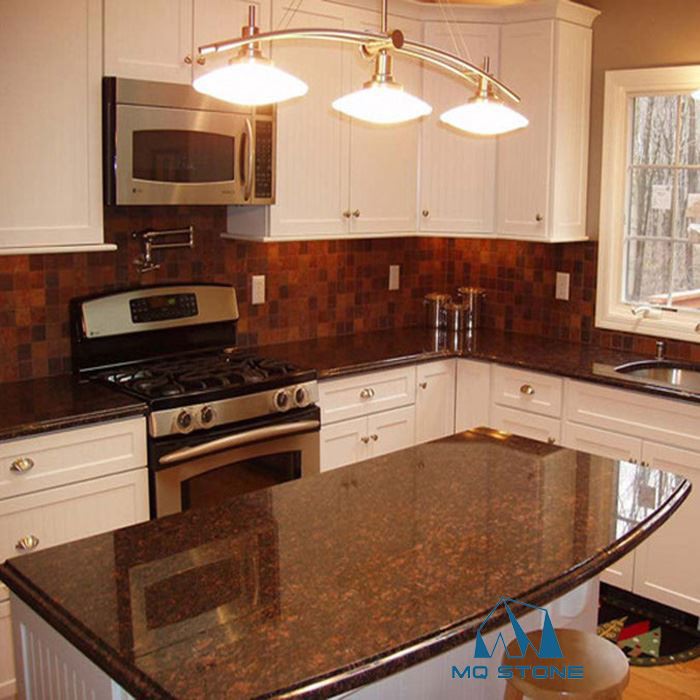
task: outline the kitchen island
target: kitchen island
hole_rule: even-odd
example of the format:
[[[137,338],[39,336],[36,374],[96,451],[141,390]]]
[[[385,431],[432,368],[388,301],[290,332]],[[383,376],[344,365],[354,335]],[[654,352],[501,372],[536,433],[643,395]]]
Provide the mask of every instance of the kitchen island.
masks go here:
[[[38,687],[82,676],[87,687],[108,680],[111,698],[329,697],[369,684],[391,682],[418,668],[431,666],[421,683],[439,673],[441,686],[462,692],[446,658],[473,640],[482,621],[503,596],[542,606],[573,591],[637,545],[667,520],[689,494],[690,483],[672,474],[486,431],[473,431],[241,497],[217,507],[191,511],[9,560],[0,569],[0,577],[12,590],[20,694],[43,698]],[[502,607],[490,618],[491,631],[508,622]],[[461,666],[474,662],[465,650]]]

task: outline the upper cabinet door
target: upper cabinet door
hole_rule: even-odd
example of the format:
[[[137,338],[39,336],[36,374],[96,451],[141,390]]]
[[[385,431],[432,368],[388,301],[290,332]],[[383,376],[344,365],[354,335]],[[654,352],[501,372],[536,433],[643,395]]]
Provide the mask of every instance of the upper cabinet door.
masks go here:
[[[278,42],[272,52],[275,65],[305,81],[309,87],[308,93],[303,97],[280,104],[277,110],[277,173],[276,204],[270,208],[270,234],[298,237],[345,234],[349,229],[348,190],[349,168],[348,158],[349,140],[349,121],[330,108],[332,101],[344,93],[347,85],[347,65],[350,50],[343,44],[308,40]],[[290,26],[303,27],[330,27],[345,28],[347,8],[315,0],[306,0],[296,12],[289,1],[274,5],[273,27],[279,27],[284,16],[291,17]]]
[[[0,248],[98,245],[102,243],[101,129],[102,0],[4,0],[1,11],[2,37],[0,44],[0,94],[2,98],[2,118],[0,151]]]
[[[494,232],[496,142],[495,138],[477,138],[453,129],[442,123],[439,118],[444,111],[467,101],[475,93],[467,84],[427,65],[423,68],[424,98],[433,108],[432,114],[424,120],[420,166],[419,227],[421,231],[480,234]],[[485,56],[490,56],[492,72],[498,74],[499,28],[493,25],[453,23],[449,29],[443,22],[430,22],[425,25],[425,42],[452,53],[457,53],[474,64],[481,65]]]
[[[411,232],[416,230],[417,159],[420,122],[416,121],[398,125],[375,125],[352,119],[350,133],[350,189],[351,231],[356,234],[369,233]],[[418,62],[397,55],[394,59],[394,77],[411,94],[421,97],[421,71]],[[364,59],[358,49],[351,51],[350,91],[359,90],[372,76],[375,62]],[[380,28],[380,18],[378,13],[354,10],[349,18],[352,27],[377,32]],[[389,27],[398,26],[408,38],[421,41],[421,24],[416,21],[392,19]]]
[[[550,215],[549,200],[552,115],[552,94],[554,63],[554,21],[544,20],[504,26],[501,33],[501,80],[522,97],[522,103],[516,108],[530,120],[528,128],[500,137],[498,161],[498,209],[497,230],[499,234],[514,235],[521,237],[545,238]]]
[[[248,10],[251,5],[256,7],[256,23],[262,33],[270,30],[270,0],[194,0],[192,62],[194,78],[200,74],[226,64],[233,54],[229,52],[218,55],[199,57],[198,50],[200,46],[240,36],[242,27],[248,24]],[[263,52],[268,55],[267,46],[263,46]]]
[[[192,62],[197,59],[193,54],[193,0],[104,0],[105,23],[104,40],[104,67],[105,75],[148,80],[189,84],[192,78]]]

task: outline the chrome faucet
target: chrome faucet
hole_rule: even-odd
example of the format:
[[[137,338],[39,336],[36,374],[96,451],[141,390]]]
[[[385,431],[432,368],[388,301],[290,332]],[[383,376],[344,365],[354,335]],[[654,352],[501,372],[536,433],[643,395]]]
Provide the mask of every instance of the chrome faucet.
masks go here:
[[[666,342],[663,340],[657,340],[656,343],[656,360],[662,360],[665,358],[666,348]]]

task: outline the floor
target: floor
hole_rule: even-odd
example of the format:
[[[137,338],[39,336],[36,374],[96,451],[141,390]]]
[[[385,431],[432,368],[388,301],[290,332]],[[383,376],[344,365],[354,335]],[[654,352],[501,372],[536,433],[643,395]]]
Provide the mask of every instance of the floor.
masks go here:
[[[700,700],[700,657],[688,663],[663,666],[654,668],[640,667],[631,667],[631,676],[630,683],[624,694],[624,700]]]

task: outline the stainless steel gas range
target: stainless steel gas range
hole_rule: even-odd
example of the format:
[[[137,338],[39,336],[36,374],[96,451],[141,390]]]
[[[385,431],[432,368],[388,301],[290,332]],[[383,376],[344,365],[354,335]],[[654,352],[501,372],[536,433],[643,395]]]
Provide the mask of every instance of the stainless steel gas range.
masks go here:
[[[148,427],[151,516],[158,517],[199,506],[213,504],[230,497],[319,472],[319,415],[316,373],[281,361],[265,358],[236,346],[236,324],[239,317],[235,289],[227,285],[190,284],[146,287],[71,301],[71,317],[74,369],[83,379],[100,382],[144,400],[149,406]]]

